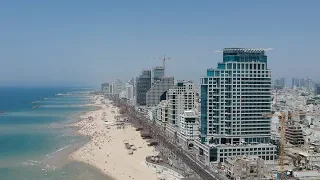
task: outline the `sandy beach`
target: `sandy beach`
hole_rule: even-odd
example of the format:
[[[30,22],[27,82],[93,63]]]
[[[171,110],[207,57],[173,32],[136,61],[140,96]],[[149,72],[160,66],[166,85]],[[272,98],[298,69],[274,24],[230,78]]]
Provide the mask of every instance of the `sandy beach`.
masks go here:
[[[152,155],[155,153],[153,147],[149,147],[144,139],[141,138],[139,131],[136,131],[135,128],[127,125],[123,128],[119,128],[119,125],[116,125],[116,118],[119,114],[118,109],[112,105],[110,101],[104,99],[100,96],[96,96],[94,106],[99,106],[102,108],[82,115],[83,120],[72,125],[79,128],[78,133],[85,135],[90,136],[91,140],[87,144],[71,154],[70,156],[71,160],[80,161],[94,166],[109,176],[117,180],[130,180],[134,179],[139,180],[154,180],[158,179],[155,171],[147,166],[146,167],[145,160],[146,156]],[[137,148],[133,152],[133,154],[129,154],[129,150],[125,146],[124,141],[125,141]],[[102,100],[106,102],[106,104],[102,104]]]

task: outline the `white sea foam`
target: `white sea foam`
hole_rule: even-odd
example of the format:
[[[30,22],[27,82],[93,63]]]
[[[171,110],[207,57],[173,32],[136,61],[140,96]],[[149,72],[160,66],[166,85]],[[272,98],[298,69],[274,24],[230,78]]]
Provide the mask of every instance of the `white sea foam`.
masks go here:
[[[69,104],[71,105],[43,105],[40,107],[51,108],[61,108],[76,107],[82,107],[85,105],[73,105]]]
[[[33,160],[28,160],[26,161],[21,163],[22,165],[27,166],[33,166],[41,164],[41,162]]]
[[[48,158],[52,157],[53,154],[54,156],[54,154],[63,150],[69,147],[71,145],[68,145],[55,151],[50,154],[46,155]]]

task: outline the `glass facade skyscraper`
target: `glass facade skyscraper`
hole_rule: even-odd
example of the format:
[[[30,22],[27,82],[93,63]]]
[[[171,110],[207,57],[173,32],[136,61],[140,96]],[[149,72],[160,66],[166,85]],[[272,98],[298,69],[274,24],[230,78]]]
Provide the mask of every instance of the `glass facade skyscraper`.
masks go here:
[[[136,104],[140,106],[145,106],[146,104],[146,95],[149,90],[151,87],[151,70],[143,70],[139,76],[139,77],[136,78],[136,89],[135,94],[136,100]]]
[[[207,69],[207,76],[201,78],[201,117],[200,124],[201,128],[200,143],[207,146],[207,150],[200,145],[200,154],[207,154],[207,161],[223,161],[227,156],[240,155],[257,155],[266,160],[274,160],[274,146],[269,144],[271,135],[271,119],[262,115],[271,113],[271,72],[267,67],[267,57],[263,49],[229,48],[223,49],[223,62],[218,63],[217,69]],[[247,143],[253,145],[252,148],[246,148]]]
[[[152,85],[158,81],[159,80],[165,75],[165,68],[162,66],[156,66],[158,67],[154,67],[152,70],[152,80],[151,78]]]
[[[166,93],[169,89],[173,88],[174,82],[174,77],[162,77],[154,83],[150,89],[146,94],[146,105],[150,107],[158,105],[161,100],[161,96]]]

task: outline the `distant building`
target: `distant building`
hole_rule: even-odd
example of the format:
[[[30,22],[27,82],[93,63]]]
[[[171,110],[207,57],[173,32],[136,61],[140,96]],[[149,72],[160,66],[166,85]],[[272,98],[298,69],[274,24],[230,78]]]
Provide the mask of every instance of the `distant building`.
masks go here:
[[[313,85],[313,82],[311,78],[310,77],[308,78],[306,84],[307,82],[306,87],[308,90],[312,89]]]
[[[113,86],[114,88],[114,83],[103,83],[101,86],[101,91],[106,94],[113,94],[114,90]]]
[[[306,87],[306,83],[307,84],[305,79],[304,78],[300,78],[302,79],[299,79],[299,87]]]
[[[314,83],[310,77],[306,79],[304,78],[292,78],[292,84],[291,86],[292,88],[297,87],[303,87],[308,89],[309,90],[313,89],[314,87],[315,85],[316,87],[316,83]]]
[[[320,83],[316,83],[314,88],[315,90],[315,95],[320,95]]]
[[[264,49],[230,48],[225,48],[223,51],[223,62],[218,63],[217,69],[207,69],[207,76],[201,78],[201,116],[200,125],[201,137],[195,144],[198,154],[199,159],[205,163],[216,162],[222,162],[228,157],[240,155],[256,155],[266,160],[274,161],[275,146],[270,144],[271,132],[271,119],[262,115],[267,114],[271,112],[271,105],[272,101],[271,94],[271,72],[267,66],[267,57]]]
[[[164,126],[165,127],[168,121],[169,112],[168,114],[169,101],[168,100],[164,100],[162,101],[158,104],[157,115],[157,123],[159,123],[159,124]]]
[[[299,79],[297,78],[292,78],[292,83],[291,88],[298,87],[300,87]]]
[[[283,89],[285,86],[285,78],[283,77],[279,79],[276,79],[274,82],[274,88],[277,89]]]
[[[157,66],[153,68],[152,71],[152,77],[151,81],[152,85],[158,81],[158,79],[159,81],[161,77],[165,76],[165,68],[162,66]]]
[[[149,90],[151,87],[151,70],[143,70],[140,75],[136,78],[136,92],[135,90],[136,96],[135,94],[136,101],[136,105],[143,106],[147,105],[146,104],[146,95]]]
[[[129,100],[132,100],[134,96],[134,87],[131,83],[127,83],[126,86],[126,95]]]
[[[260,179],[264,176],[265,168],[264,160],[257,156],[236,156],[234,157],[229,157],[224,161],[225,171],[228,177],[229,177],[234,180],[243,179],[252,179],[250,178]]]
[[[125,91],[125,86],[123,82],[121,80],[117,79],[116,81],[112,82],[112,86],[113,90],[112,93],[115,94],[120,94],[124,89]]]
[[[101,86],[101,91],[104,91],[102,92],[107,91],[109,90],[109,83],[102,83]]]
[[[107,93],[109,94],[113,94],[114,92],[114,82],[110,83],[109,82],[109,87]]]
[[[155,82],[146,94],[146,105],[149,106],[156,106],[161,100],[161,96],[165,96],[168,90],[172,88],[174,84],[174,77],[161,77],[160,79]]]

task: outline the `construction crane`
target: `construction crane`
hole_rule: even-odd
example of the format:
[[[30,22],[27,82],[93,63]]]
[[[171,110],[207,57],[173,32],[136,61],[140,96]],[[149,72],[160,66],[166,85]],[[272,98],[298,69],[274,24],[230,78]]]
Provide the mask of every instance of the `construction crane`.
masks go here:
[[[278,106],[277,105],[278,99],[277,98],[278,94],[278,90],[276,87],[275,92],[275,98],[274,96],[275,100],[275,104],[274,107],[275,111],[278,111]]]
[[[164,58],[162,59],[163,61],[163,66],[165,70],[165,64],[166,60],[167,60],[171,59],[169,58],[164,55]]]
[[[281,176],[281,180],[285,180],[284,171],[284,166],[285,152],[284,148],[285,144],[285,124],[286,120],[288,120],[289,116],[288,118],[288,113],[286,112],[281,112],[281,117],[280,124],[281,128],[280,139],[280,160]]]
[[[288,122],[289,118],[291,119],[292,117],[299,116],[300,114],[300,112],[294,112],[282,111],[284,112],[280,112],[280,116],[278,116],[280,120],[280,129],[281,127],[280,136],[280,154],[279,158],[280,162],[279,163],[281,170],[281,180],[285,180],[284,167],[285,153],[285,149],[286,139],[285,141],[286,122]],[[276,116],[273,114],[265,114],[262,116],[267,117],[271,117],[269,118]]]

